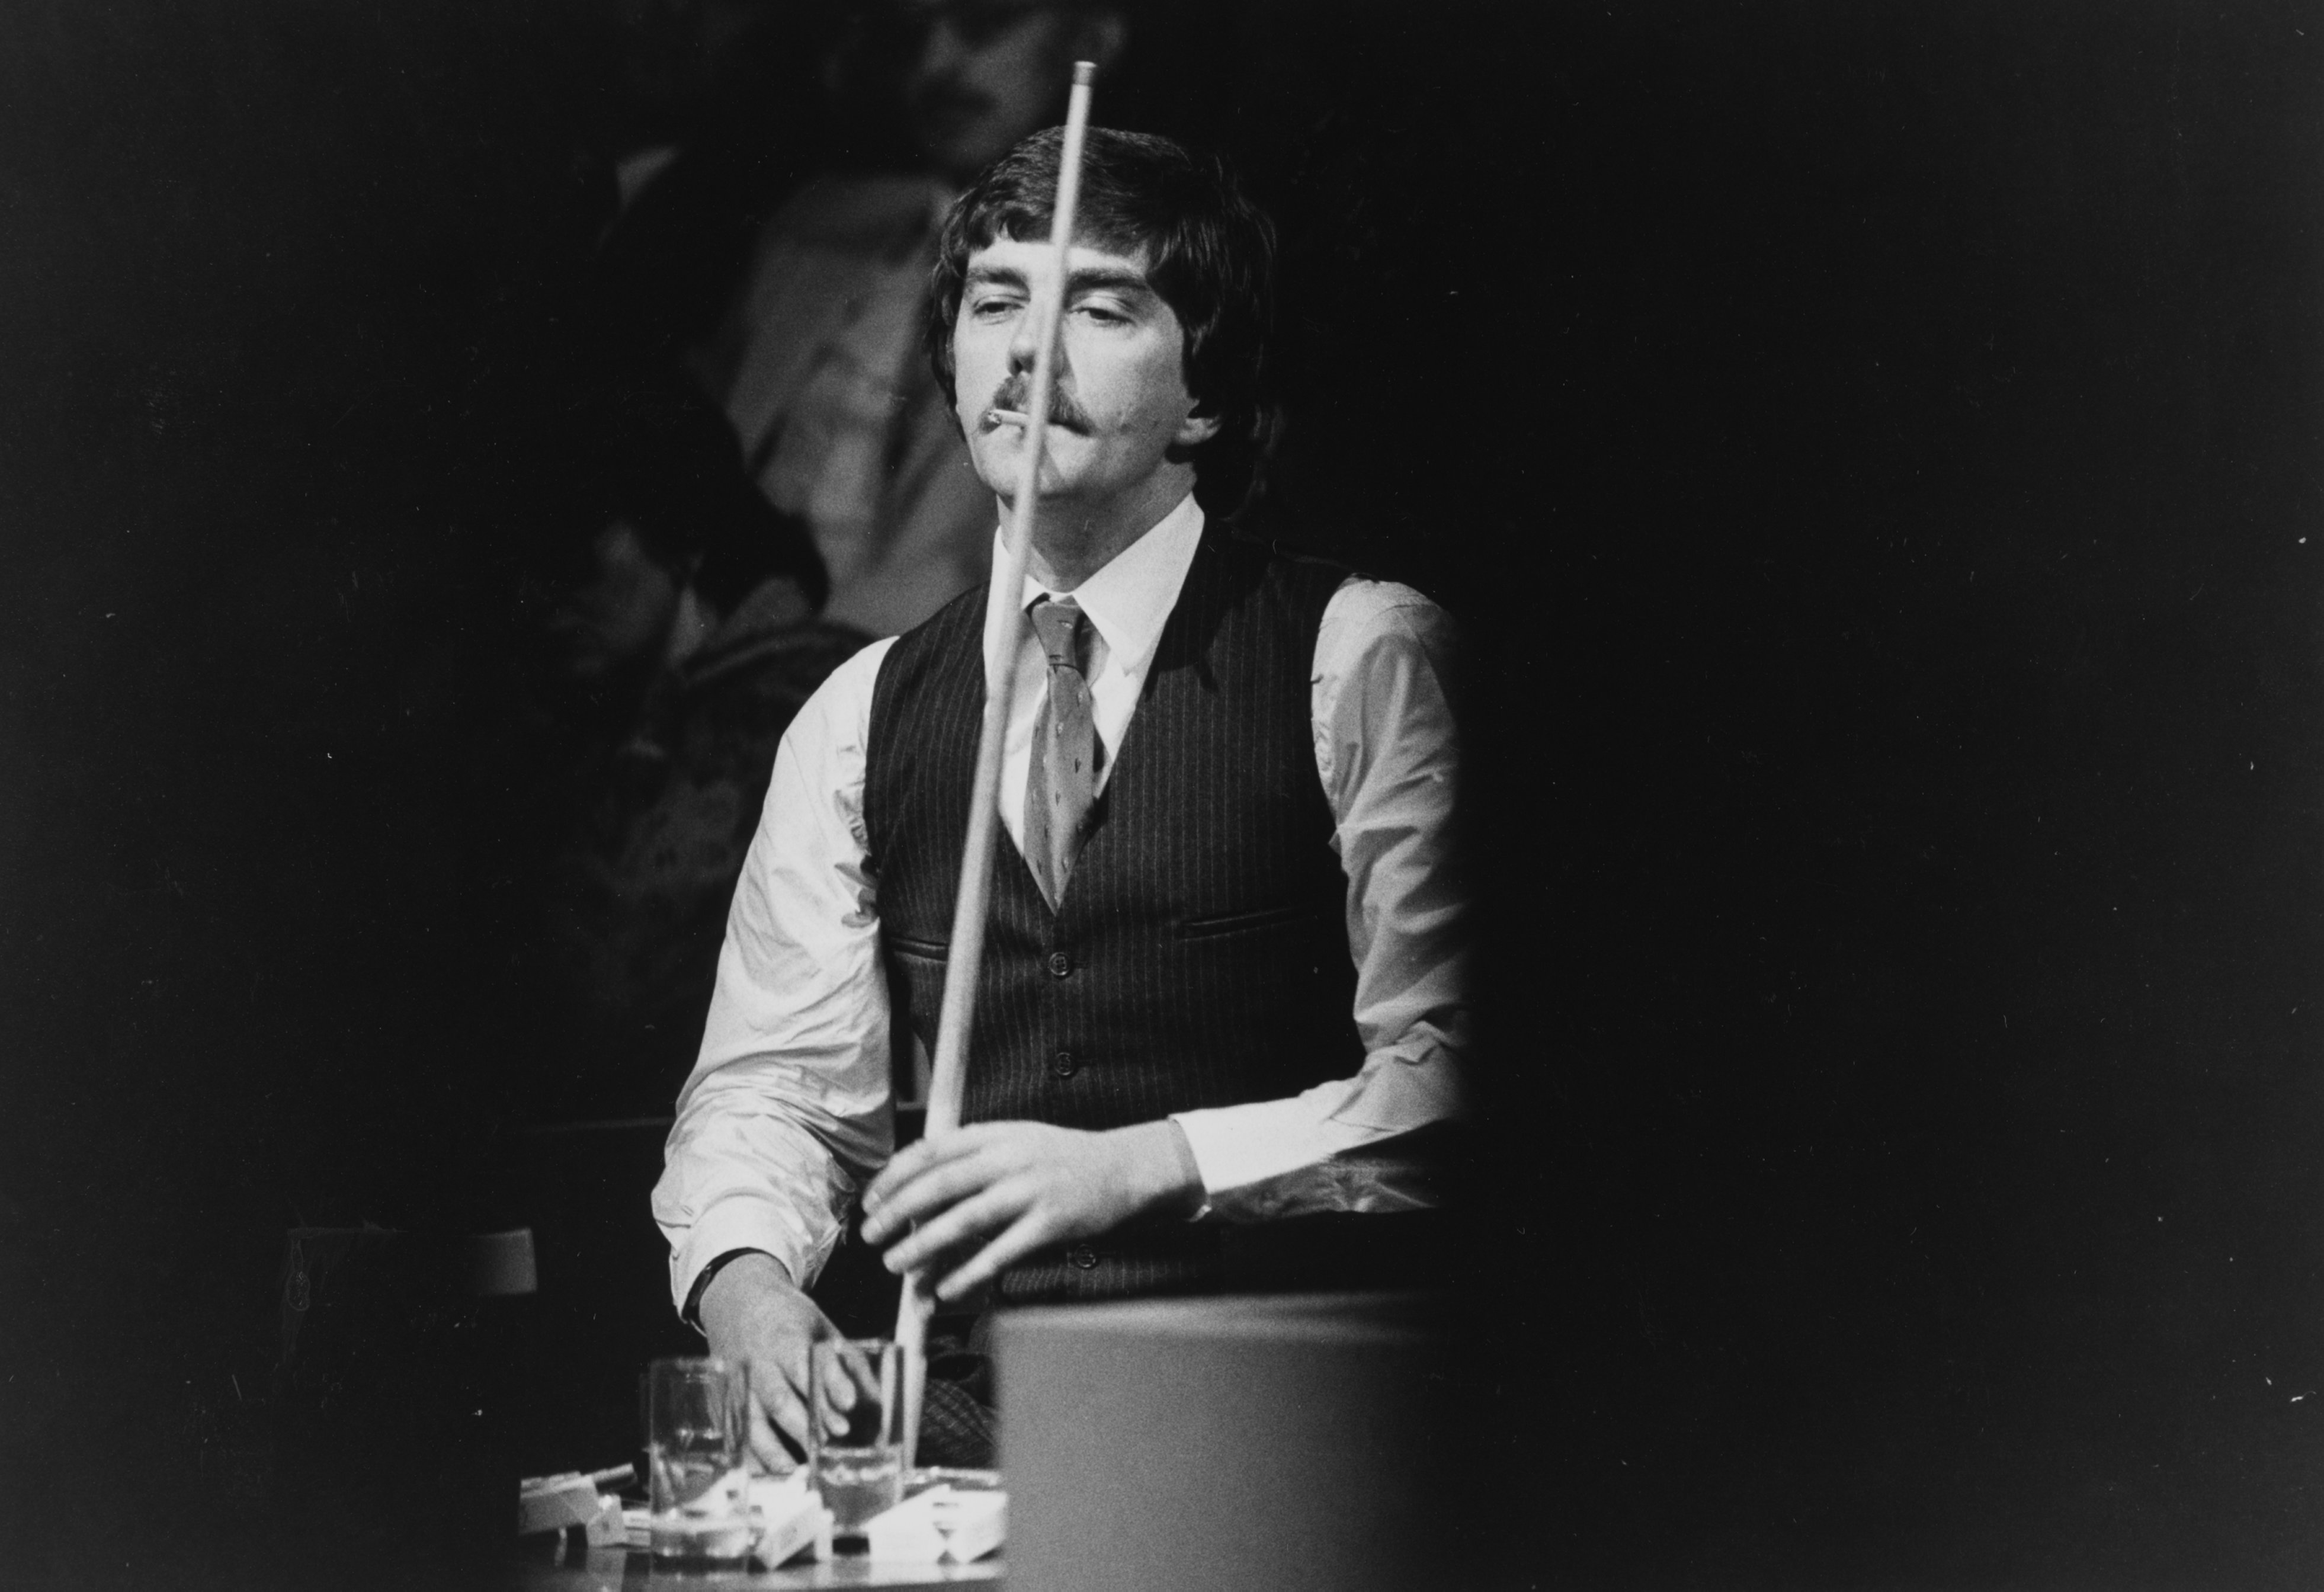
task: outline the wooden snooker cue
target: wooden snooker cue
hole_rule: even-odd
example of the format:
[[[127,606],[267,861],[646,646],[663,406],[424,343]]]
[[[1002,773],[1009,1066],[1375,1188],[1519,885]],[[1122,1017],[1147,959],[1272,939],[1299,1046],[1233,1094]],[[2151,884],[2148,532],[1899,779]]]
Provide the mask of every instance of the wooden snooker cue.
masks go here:
[[[923,1132],[929,1138],[959,1126],[964,1088],[964,1071],[986,927],[990,877],[995,848],[1001,768],[1026,616],[1021,601],[1055,378],[1094,65],[1082,60],[1074,67],[1054,208],[1050,245],[1055,264],[1049,299],[1039,307],[1038,338],[1026,433],[1001,566],[990,582],[985,628],[986,695]],[[934,1307],[933,1281],[923,1268],[904,1279],[895,1337],[901,1350],[903,1378],[902,1465],[908,1477],[916,1462],[926,1379],[925,1329]]]

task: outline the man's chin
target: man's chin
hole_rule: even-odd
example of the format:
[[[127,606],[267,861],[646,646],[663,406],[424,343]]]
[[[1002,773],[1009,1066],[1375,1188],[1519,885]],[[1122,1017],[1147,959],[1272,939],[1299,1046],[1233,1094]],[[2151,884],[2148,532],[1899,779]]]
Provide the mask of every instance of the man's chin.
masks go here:
[[[1005,423],[990,428],[971,439],[972,458],[982,479],[1005,496],[1014,493],[1024,458],[1028,429],[1019,424]],[[1058,472],[1059,444],[1078,436],[1053,423],[1047,428],[1043,490],[1047,493]]]
[[[967,438],[972,461],[980,476],[990,486],[997,481],[1014,482],[1022,447],[1023,431],[1014,427],[1003,427],[973,431]]]
[[[1013,512],[1018,486],[1018,473],[1013,465],[1006,471],[983,474],[982,477],[998,500],[1004,515]],[[1071,486],[1058,472],[1052,462],[1044,471],[1037,490],[1037,497],[1043,504],[1055,504],[1074,496]]]

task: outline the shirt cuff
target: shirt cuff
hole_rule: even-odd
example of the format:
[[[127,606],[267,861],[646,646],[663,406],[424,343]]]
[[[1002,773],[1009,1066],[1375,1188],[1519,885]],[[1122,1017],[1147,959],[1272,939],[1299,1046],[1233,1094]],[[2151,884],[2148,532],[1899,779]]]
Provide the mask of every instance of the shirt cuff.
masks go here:
[[[1363,1127],[1331,1128],[1315,1105],[1304,1097],[1174,1114],[1169,1119],[1181,1129],[1201,1180],[1206,1199],[1214,1205],[1221,1193],[1311,1163],[1377,1135]]]
[[[1212,1208],[1208,1199],[1209,1186],[1203,1177],[1202,1169],[1182,1122],[1174,1117],[1167,1119],[1174,1130],[1172,1139],[1182,1177],[1194,1185],[1191,1196],[1192,1208],[1181,1208],[1186,1220],[1200,1220],[1210,1214]]]
[[[1240,1222],[1327,1210],[1408,1209],[1434,1202],[1424,1167],[1406,1164],[1402,1148],[1414,1132],[1462,1115],[1452,1054],[1432,1045],[1415,1061],[1389,1051],[1374,1055],[1358,1078],[1321,1084],[1298,1097],[1174,1115],[1202,1180],[1205,1202],[1198,1217]]]
[[[804,1288],[818,1269],[823,1256],[816,1254],[798,1229],[796,1217],[775,1201],[731,1195],[704,1211],[692,1226],[684,1244],[674,1250],[671,1262],[672,1303],[682,1312],[691,1299],[698,1275],[721,1256],[736,1250],[759,1250],[772,1257],[796,1286]]]

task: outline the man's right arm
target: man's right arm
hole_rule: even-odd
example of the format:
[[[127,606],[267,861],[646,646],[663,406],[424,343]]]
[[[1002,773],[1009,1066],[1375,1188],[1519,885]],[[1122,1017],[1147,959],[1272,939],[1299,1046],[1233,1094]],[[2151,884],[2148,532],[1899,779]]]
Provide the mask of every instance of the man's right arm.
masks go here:
[[[777,756],[763,812],[733,898],[699,1058],[682,1091],[652,1208],[671,1245],[671,1290],[681,1310],[691,1300],[714,1353],[751,1361],[761,1414],[803,1445],[806,1344],[829,1326],[804,1292],[838,1241],[857,1191],[892,1148],[888,1004],[861,818],[863,729],[883,645],[874,645],[840,667],[795,718]],[[705,1270],[737,1251],[752,1252],[726,1261],[693,1298]],[[780,1467],[779,1447],[761,1441],[762,1457]]]

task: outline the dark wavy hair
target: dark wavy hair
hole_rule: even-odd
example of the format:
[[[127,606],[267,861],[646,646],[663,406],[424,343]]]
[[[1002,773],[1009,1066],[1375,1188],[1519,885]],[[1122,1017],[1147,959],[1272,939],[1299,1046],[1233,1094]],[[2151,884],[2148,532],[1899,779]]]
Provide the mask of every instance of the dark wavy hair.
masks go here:
[[[1283,421],[1271,357],[1276,239],[1272,223],[1246,197],[1224,163],[1153,135],[1093,127],[1087,134],[1075,228],[1076,240],[1123,255],[1143,255],[1148,280],[1184,328],[1184,377],[1199,410],[1221,421],[1211,439],[1171,458],[1195,465],[1197,498],[1207,513],[1225,518],[1252,502]],[[932,279],[926,348],[948,404],[956,402],[952,340],[970,256],[1000,237],[1038,242],[1049,234],[1063,140],[1061,128],[1036,132],[988,168],[953,205],[944,223]]]

